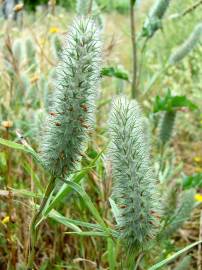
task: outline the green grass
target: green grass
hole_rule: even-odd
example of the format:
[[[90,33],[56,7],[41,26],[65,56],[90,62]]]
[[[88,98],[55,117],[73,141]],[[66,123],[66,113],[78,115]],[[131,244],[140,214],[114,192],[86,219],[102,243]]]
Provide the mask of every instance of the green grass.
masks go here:
[[[49,179],[49,174],[43,170],[38,158],[39,142],[44,119],[48,112],[49,96],[54,90],[55,68],[58,62],[56,38],[61,44],[75,14],[59,8],[55,16],[41,13],[31,14],[24,13],[23,25],[11,24],[0,19],[0,134],[0,264],[3,269],[25,269],[30,219],[37,210]],[[129,16],[125,10],[123,15],[113,11],[102,15],[104,19],[103,40],[103,67],[120,67],[129,73],[129,81],[114,77],[103,77],[97,105],[95,130],[87,147],[79,170],[74,174],[70,175],[67,182],[61,180],[57,185],[49,200],[37,225],[40,229],[37,243],[35,269],[43,269],[121,269],[124,259],[124,249],[117,239],[116,224],[116,206],[110,198],[112,187],[112,177],[110,164],[107,160],[108,154],[106,150],[109,141],[108,120],[112,97],[120,93],[130,96],[131,66],[131,49]],[[175,204],[179,204],[179,197],[184,187],[183,182],[184,176],[202,172],[202,153],[201,148],[202,124],[201,99],[202,72],[201,65],[202,48],[201,43],[180,63],[161,72],[164,68],[170,55],[184,40],[201,19],[202,6],[182,18],[169,19],[170,15],[181,12],[192,4],[191,0],[172,1],[163,23],[163,29],[158,31],[147,44],[144,54],[140,53],[144,41],[138,41],[138,63],[142,62],[141,78],[138,87],[140,93],[138,97],[147,118],[151,135],[152,153],[155,175],[159,174],[160,191],[164,199],[168,186],[176,190],[177,200]],[[189,220],[183,227],[186,237],[179,230],[166,241],[154,245],[148,254],[139,255],[139,269],[156,269],[166,262],[162,269],[173,269],[182,252],[188,253],[192,256],[191,269],[196,269],[197,261],[197,248],[193,242],[198,240],[201,205],[198,201]],[[158,124],[163,112],[153,113],[153,107],[157,96],[165,97],[168,90],[174,95],[184,95],[199,107],[194,111],[179,109],[172,138],[161,156],[158,138]],[[148,1],[137,12],[137,33],[141,28],[150,4]],[[30,60],[25,49],[27,38],[31,39],[36,54]],[[151,88],[147,95],[143,95],[153,76],[160,72],[161,74]],[[201,189],[196,185],[196,192],[200,193]],[[7,129],[6,121],[12,121]]]

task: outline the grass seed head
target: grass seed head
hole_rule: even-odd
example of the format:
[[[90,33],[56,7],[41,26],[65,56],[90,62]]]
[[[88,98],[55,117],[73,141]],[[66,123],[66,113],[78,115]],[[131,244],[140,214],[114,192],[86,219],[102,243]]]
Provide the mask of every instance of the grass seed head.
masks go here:
[[[163,145],[169,141],[171,139],[174,127],[176,116],[176,111],[166,111],[163,116],[160,122],[160,129],[159,138],[161,142]]]
[[[49,108],[49,113],[46,126],[46,132],[44,132],[42,139],[42,159],[46,167],[53,175],[60,176],[73,171],[78,163],[81,157],[79,153],[83,151],[84,143],[88,135],[88,130],[92,127],[94,116],[95,99],[98,86],[101,60],[100,61],[101,48],[98,30],[94,23],[89,19],[80,18],[75,20],[73,25],[67,37],[66,42],[61,55],[61,60],[57,72],[57,79],[51,108]],[[85,124],[81,123],[81,118]],[[89,109],[84,109],[84,107]]]
[[[199,42],[201,40],[202,34],[202,23],[201,23],[197,25],[196,26],[193,31],[181,46],[172,53],[169,59],[169,64],[174,65],[179,62],[192,51]]]
[[[167,222],[167,226],[166,226],[164,231],[162,232],[162,236],[165,238],[169,237],[181,227],[184,223],[190,216],[193,209],[195,203],[194,199],[194,195],[195,193],[194,189],[191,189],[189,190],[181,192],[183,193],[179,196],[179,200],[178,205],[174,213],[170,218],[170,222]]]
[[[167,10],[171,1],[172,0],[156,0],[154,4],[151,8],[147,19],[145,22],[143,29],[143,37],[144,35],[147,37],[151,38],[155,33],[161,26],[161,21]]]
[[[159,224],[159,215],[160,211],[159,196],[157,189],[157,184],[150,165],[150,159],[149,148],[144,131],[144,121],[142,115],[141,109],[136,101],[128,101],[125,97],[121,97],[114,102],[111,114],[110,123],[111,144],[110,149],[110,158],[112,163],[113,183],[113,196],[119,208],[119,215],[118,228],[120,232],[120,237],[126,245],[128,252],[129,253],[140,248],[144,248],[148,240],[152,239],[155,235]]]

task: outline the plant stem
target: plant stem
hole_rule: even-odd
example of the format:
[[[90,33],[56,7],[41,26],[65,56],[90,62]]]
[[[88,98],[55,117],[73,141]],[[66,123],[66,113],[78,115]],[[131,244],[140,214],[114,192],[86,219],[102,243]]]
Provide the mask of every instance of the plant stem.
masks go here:
[[[192,12],[198,7],[202,4],[202,0],[199,0],[199,1],[195,3],[191,6],[187,8],[187,9],[182,12],[181,16],[184,16]]]
[[[53,15],[55,15],[55,12],[56,0],[50,0],[49,3],[52,16]]]
[[[33,262],[34,262],[35,252],[37,237],[37,230],[36,225],[39,218],[42,213],[45,206],[49,198],[51,193],[53,190],[55,186],[55,183],[56,177],[52,177],[47,187],[42,201],[40,206],[38,210],[33,217],[31,222],[30,229],[29,249],[27,268],[27,270],[32,270]]]
[[[202,270],[202,254],[201,256],[202,252],[202,244],[199,244],[198,248],[198,252],[197,265],[197,270]],[[202,210],[200,213],[199,231],[199,241],[202,241]]]
[[[140,253],[136,261],[135,267],[134,270],[137,270],[143,257],[144,257],[144,253],[142,253],[144,252]]]
[[[88,10],[88,14],[91,14],[92,10],[93,2],[93,0],[90,0]]]
[[[8,148],[6,148],[6,155],[7,169],[7,173],[5,182],[6,186],[6,190],[8,191],[8,199],[7,210],[7,214],[9,217],[11,222],[8,223],[7,230],[7,236],[6,236],[9,253],[8,260],[7,269],[9,270],[13,270],[17,267],[16,266],[17,256],[16,258],[17,253],[16,246],[12,236],[13,236],[14,232],[14,230],[12,224],[12,216],[14,215],[13,210],[14,212],[13,202],[13,198],[12,193],[10,189],[13,185],[12,180],[11,170],[11,166],[10,149]],[[9,127],[6,127],[5,139],[8,140],[9,140]]]
[[[132,80],[131,93],[131,97],[134,99],[137,95],[137,75],[137,55],[136,40],[136,36],[135,19],[135,15],[134,8],[136,0],[130,0],[130,17],[131,29],[131,33],[132,51],[132,59],[133,63],[132,72]]]

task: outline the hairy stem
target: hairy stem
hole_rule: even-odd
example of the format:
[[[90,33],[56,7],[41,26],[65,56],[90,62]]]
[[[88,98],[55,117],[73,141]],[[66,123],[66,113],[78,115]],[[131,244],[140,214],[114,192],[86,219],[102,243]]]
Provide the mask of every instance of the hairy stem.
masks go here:
[[[27,270],[32,270],[35,254],[35,250],[37,238],[37,234],[38,232],[36,226],[38,220],[49,198],[51,193],[53,190],[55,186],[55,183],[56,177],[52,177],[47,187],[42,201],[40,206],[38,210],[33,217],[31,222],[30,229],[29,249],[27,268]]]
[[[130,13],[131,31],[131,35],[132,49],[132,53],[133,59],[132,57],[133,64],[131,65],[133,65],[132,69],[133,69],[131,92],[131,97],[134,99],[137,95],[137,88],[136,90],[137,82],[137,55],[136,40],[136,36],[135,19],[135,13],[134,8],[136,0],[130,0]]]

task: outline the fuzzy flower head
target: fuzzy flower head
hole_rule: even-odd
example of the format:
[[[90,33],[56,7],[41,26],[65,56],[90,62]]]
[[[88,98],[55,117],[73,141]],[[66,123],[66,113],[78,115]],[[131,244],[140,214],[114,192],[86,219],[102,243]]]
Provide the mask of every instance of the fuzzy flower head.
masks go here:
[[[169,59],[169,64],[174,65],[179,62],[187,55],[193,50],[200,41],[202,36],[202,23],[200,23],[196,25],[192,32],[189,36],[180,47],[176,49],[171,55]]]
[[[149,12],[148,18],[146,20],[143,29],[143,36],[145,36],[149,38],[151,38],[160,27],[161,29],[161,21],[165,14],[168,8],[171,1],[172,0],[156,0],[151,8]]]
[[[115,100],[111,113],[110,124],[111,144],[110,151],[110,158],[112,163],[113,183],[113,197],[119,209],[119,214],[118,229],[120,233],[120,236],[126,245],[129,253],[134,250],[142,249],[146,245],[147,241],[154,237],[159,223],[159,197],[155,179],[150,165],[149,144],[144,133],[144,122],[140,108],[136,101],[129,101],[123,97]]]
[[[51,102],[52,102],[47,120],[46,129],[42,138],[42,160],[46,168],[55,176],[63,176],[73,171],[80,160],[86,139],[90,129],[92,128],[96,94],[100,75],[100,56],[101,48],[98,31],[94,23],[89,19],[80,18],[76,19],[66,39],[66,43],[61,54],[61,60],[57,70],[57,76],[55,88]]]

